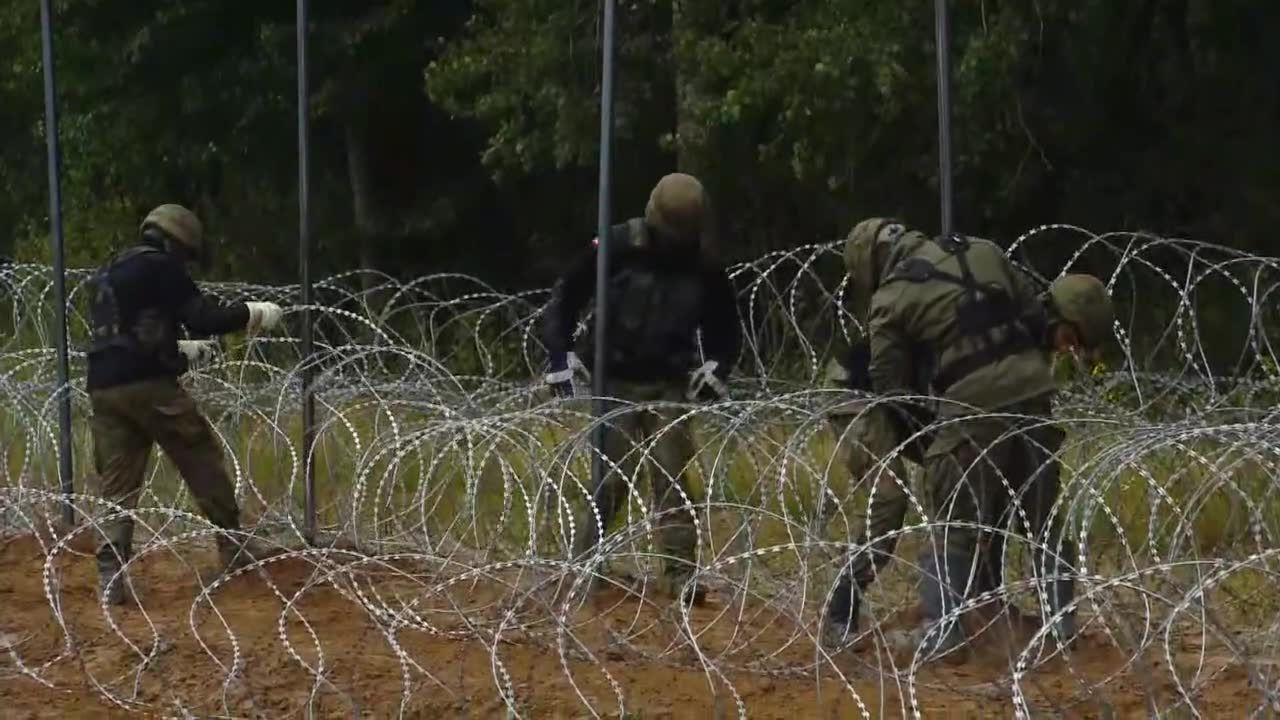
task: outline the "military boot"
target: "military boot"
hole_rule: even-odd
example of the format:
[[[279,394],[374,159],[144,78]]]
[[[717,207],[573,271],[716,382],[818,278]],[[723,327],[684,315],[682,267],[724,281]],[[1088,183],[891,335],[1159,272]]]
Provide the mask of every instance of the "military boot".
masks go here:
[[[844,648],[857,633],[859,628],[859,616],[862,592],[860,587],[847,576],[842,576],[836,588],[824,618],[821,639],[823,646],[830,650],[839,650]]]
[[[685,585],[681,595],[681,601],[684,606],[703,607],[706,603],[708,592],[707,588],[701,583],[694,581]]]
[[[119,606],[130,602],[134,599],[128,583],[127,575],[123,568],[129,557],[128,550],[119,551],[112,544],[106,544],[98,550],[96,557],[98,576],[98,592],[100,600],[108,606]]]
[[[922,553],[921,566],[924,572],[922,594],[923,623],[919,635],[919,649],[925,658],[947,655],[948,659],[964,660],[964,653],[956,653],[965,647],[967,641],[960,619],[956,611],[967,596],[968,575],[972,564],[972,553],[953,547],[947,548],[945,554],[933,552],[927,545]]]
[[[1066,610],[1062,615],[1056,618],[1046,638],[1059,648],[1071,647],[1076,636],[1074,600],[1075,592],[1075,582],[1065,561],[1044,557],[1048,552],[1036,552],[1036,570],[1044,568],[1046,573],[1042,577],[1044,584],[1044,591],[1048,601],[1046,607],[1047,615],[1051,618]]]
[[[708,592],[705,586],[693,579],[692,573],[680,571],[670,571],[665,572],[657,588],[671,598],[677,598],[683,607],[700,607],[705,605]]]
[[[219,534],[216,541],[217,545],[218,562],[200,572],[201,584],[207,587],[231,575],[236,571],[259,561],[274,554],[251,539],[242,540],[228,535]]]
[[[1003,621],[1020,628],[1038,628],[1039,619],[1023,612],[1010,599],[1007,593],[999,593],[1003,585],[1003,570],[1005,539],[1001,534],[993,534],[982,553],[982,563],[979,567],[971,595],[975,597],[990,593],[998,593],[1002,596],[996,602],[985,602],[971,612],[982,625]]]

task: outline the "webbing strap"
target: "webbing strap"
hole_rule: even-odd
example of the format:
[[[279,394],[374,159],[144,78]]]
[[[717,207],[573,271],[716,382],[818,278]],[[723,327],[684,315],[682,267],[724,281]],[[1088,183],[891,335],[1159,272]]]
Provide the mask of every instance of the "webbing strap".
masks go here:
[[[956,359],[940,369],[934,378],[933,384],[938,393],[944,393],[958,381],[987,366],[1014,355],[1036,347],[1036,345],[1028,335],[1022,332],[1016,332],[1003,342],[996,344],[984,344],[982,349]]]

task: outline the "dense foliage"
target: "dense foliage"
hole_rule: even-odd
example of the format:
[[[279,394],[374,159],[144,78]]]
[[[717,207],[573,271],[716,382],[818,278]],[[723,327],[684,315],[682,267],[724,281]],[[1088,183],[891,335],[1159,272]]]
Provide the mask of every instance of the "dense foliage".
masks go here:
[[[320,272],[366,266],[400,276],[459,269],[507,286],[541,284],[593,232],[599,112],[599,4],[569,0],[377,0],[361,3],[315,0],[311,37],[313,196]],[[1280,4],[1239,0],[990,0],[952,4],[958,228],[1003,240],[1040,223],[1069,222],[1097,230],[1144,229],[1263,251],[1280,214],[1279,65]],[[733,255],[839,237],[862,215],[894,213],[932,230],[937,222],[933,7],[932,0],[678,0],[619,0],[616,207],[618,218],[640,211],[653,180],[675,167],[700,173],[713,188]],[[145,208],[171,199],[197,207],[218,244],[216,276],[291,281],[297,258],[296,54],[292,3],[61,0],[55,10],[69,259],[82,267],[131,237]],[[0,0],[0,238],[0,254],[39,259],[47,250],[48,230],[38,3]]]

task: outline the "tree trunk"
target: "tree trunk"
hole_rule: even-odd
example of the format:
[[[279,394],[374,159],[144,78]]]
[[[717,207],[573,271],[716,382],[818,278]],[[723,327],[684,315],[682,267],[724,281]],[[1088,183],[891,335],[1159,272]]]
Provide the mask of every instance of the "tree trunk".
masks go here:
[[[355,228],[358,235],[358,259],[361,270],[376,270],[378,265],[376,248],[380,222],[369,162],[368,150],[362,123],[350,117],[346,123],[345,136],[349,179],[352,197]],[[370,290],[371,276],[362,275],[362,290]]]
[[[696,43],[709,32],[714,32],[714,23],[719,14],[718,5],[710,0],[672,0],[672,42],[674,62],[674,78],[676,89],[676,116],[675,120],[677,161],[677,170],[703,178],[709,169],[710,139],[705,127],[698,120],[699,109],[706,103],[706,97],[700,83],[698,59],[696,55]]]
[[[362,306],[357,311],[376,321],[383,308],[383,293],[377,291],[382,281],[376,273],[381,266],[381,253],[385,239],[386,217],[376,181],[370,138],[370,87],[366,78],[362,77],[348,83],[346,96],[344,127],[347,161],[357,245],[357,260],[360,271],[360,295]],[[374,338],[370,329],[362,324],[355,332],[367,342],[373,342]]]

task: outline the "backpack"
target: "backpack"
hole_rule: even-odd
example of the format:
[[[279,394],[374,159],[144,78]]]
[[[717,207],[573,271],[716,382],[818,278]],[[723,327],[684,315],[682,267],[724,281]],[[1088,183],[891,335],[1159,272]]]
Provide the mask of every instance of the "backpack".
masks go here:
[[[683,379],[698,363],[697,333],[701,318],[705,292],[701,264],[697,262],[687,266],[680,266],[651,252],[648,230],[642,219],[636,218],[615,230],[614,237],[622,251],[617,253],[607,286],[606,322],[607,334],[607,363],[611,374],[625,380],[649,381]]]
[[[138,355],[161,361],[166,366],[178,370],[184,369],[177,349],[172,318],[159,307],[140,308],[132,325],[126,327],[112,278],[113,270],[126,261],[145,254],[162,252],[156,248],[148,246],[138,246],[120,253],[98,269],[89,281],[89,303],[88,314],[90,333],[88,353],[93,354],[112,348],[123,349]]]
[[[919,283],[935,280],[951,283],[964,289],[964,296],[956,310],[956,324],[961,336],[979,339],[979,350],[959,358],[936,370],[931,383],[937,392],[943,393],[958,381],[981,368],[1038,346],[1046,321],[1040,303],[1029,309],[1020,307],[1009,293],[1014,283],[1005,264],[1007,286],[994,282],[979,282],[972,272],[967,256],[972,247],[968,237],[953,235],[936,241],[937,245],[957,260],[960,271],[959,275],[940,270],[928,259],[917,256],[906,258],[896,266],[885,283],[899,281]],[[1006,329],[1001,340],[994,339],[994,330]]]

